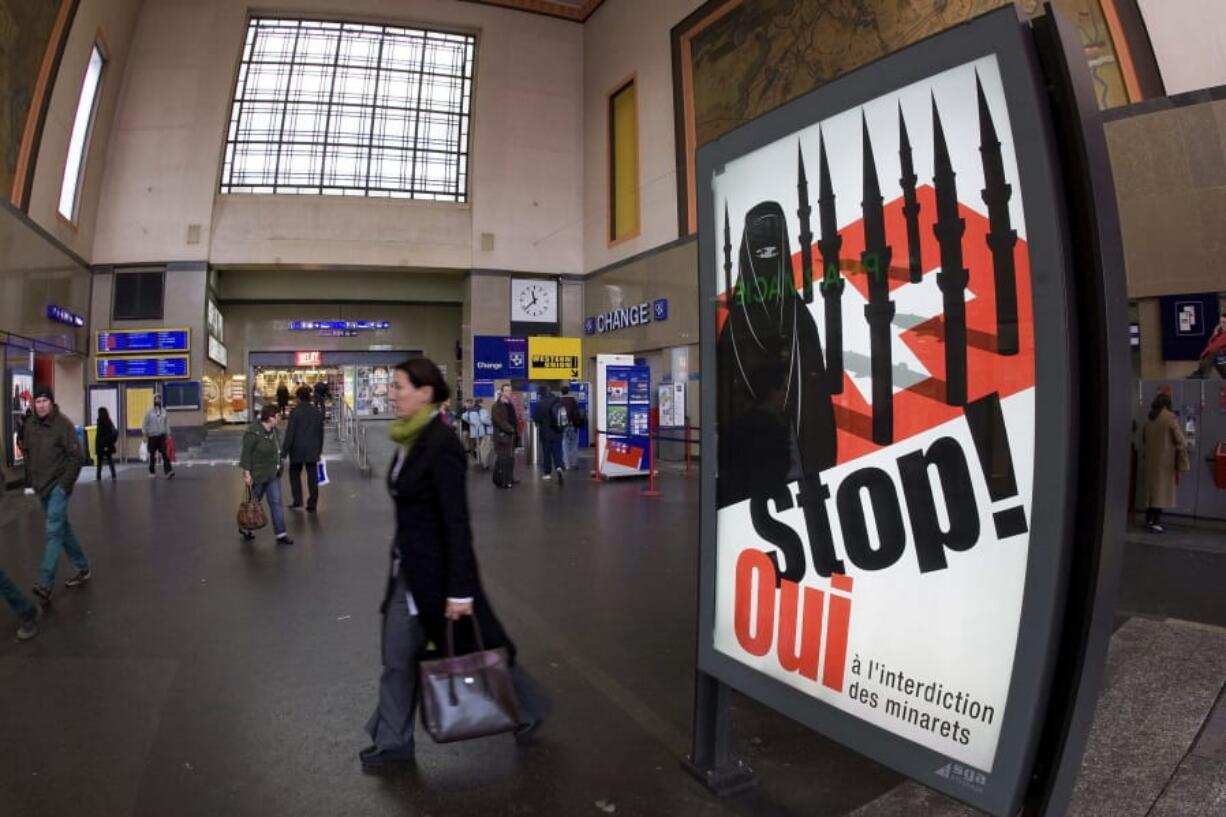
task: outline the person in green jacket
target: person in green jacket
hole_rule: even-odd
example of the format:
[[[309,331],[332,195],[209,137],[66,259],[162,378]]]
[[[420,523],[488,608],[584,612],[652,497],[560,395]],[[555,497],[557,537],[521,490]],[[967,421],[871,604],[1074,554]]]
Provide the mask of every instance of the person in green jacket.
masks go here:
[[[267,496],[277,543],[287,545],[294,544],[286,530],[280,484],[282,443],[277,425],[279,411],[277,406],[269,404],[262,407],[258,421],[251,424],[244,435],[239,466],[243,471],[245,484],[252,489],[256,500],[260,501]],[[240,534],[246,541],[255,538],[252,531],[240,528]]]
[[[70,588],[78,588],[92,579],[89,563],[71,526],[68,515],[68,502],[78,477],[84,458],[74,424],[58,410],[51,387],[37,386],[34,392],[34,414],[23,428],[21,445],[26,457],[30,486],[40,499],[46,515],[46,541],[41,570],[41,582],[33,587],[34,594],[44,605],[51,602],[56,570],[62,551],[77,572],[64,583]]]

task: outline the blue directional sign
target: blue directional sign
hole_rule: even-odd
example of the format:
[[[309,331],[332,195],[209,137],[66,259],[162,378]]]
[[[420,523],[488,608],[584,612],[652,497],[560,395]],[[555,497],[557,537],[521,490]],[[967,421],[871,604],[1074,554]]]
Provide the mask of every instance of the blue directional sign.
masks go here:
[[[390,328],[390,321],[375,321],[363,320],[357,321],[335,320],[311,320],[307,321],[291,321],[289,327],[291,331],[369,331],[386,330]]]
[[[190,329],[178,329],[120,330],[99,331],[95,333],[95,353],[101,355],[159,352],[190,352]]]
[[[516,379],[526,379],[528,375],[527,359],[528,355],[528,338],[497,336],[474,336],[474,365],[473,380]]]
[[[46,317],[51,320],[79,328],[85,326],[85,321],[84,317],[62,307],[52,304],[48,304],[46,308]]]
[[[171,379],[187,379],[190,375],[190,360],[188,355],[168,355],[152,357],[130,357],[100,358],[96,359],[96,372],[98,381]]]

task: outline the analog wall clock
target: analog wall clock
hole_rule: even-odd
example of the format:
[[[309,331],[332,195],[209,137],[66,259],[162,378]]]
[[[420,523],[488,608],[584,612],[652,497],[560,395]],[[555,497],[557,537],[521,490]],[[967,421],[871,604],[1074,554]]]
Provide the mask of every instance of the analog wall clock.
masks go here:
[[[558,321],[558,281],[549,279],[511,279],[511,320],[513,324],[520,323],[556,325]]]

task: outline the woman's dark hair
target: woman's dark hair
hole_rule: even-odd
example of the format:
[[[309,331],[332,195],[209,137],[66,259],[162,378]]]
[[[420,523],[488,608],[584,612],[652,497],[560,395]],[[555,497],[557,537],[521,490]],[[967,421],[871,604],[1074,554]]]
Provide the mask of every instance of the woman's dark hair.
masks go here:
[[[1172,401],[1170,395],[1164,392],[1160,392],[1155,397],[1151,405],[1151,409],[1149,413],[1149,419],[1153,420],[1159,416],[1163,409],[1172,410]]]
[[[266,422],[267,420],[277,416],[279,411],[278,407],[274,404],[266,404],[262,406],[260,413],[260,422]]]
[[[434,362],[424,357],[408,359],[397,365],[393,368],[406,374],[410,382],[415,388],[432,387],[433,391],[433,403],[438,404],[448,399],[451,393],[442,373]]]
[[[110,418],[108,409],[104,406],[98,408],[98,425],[108,425],[112,422]]]
[[[308,402],[312,396],[312,392],[311,388],[305,385],[302,385],[296,390],[295,394],[300,402]]]

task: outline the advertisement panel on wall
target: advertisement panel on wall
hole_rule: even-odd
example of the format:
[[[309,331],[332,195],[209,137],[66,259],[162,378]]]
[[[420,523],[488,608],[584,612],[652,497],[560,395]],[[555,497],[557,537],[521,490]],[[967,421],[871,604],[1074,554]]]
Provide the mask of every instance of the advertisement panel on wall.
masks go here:
[[[829,84],[709,146],[700,153],[700,254],[704,360],[703,427],[718,429],[717,461],[704,474],[703,566],[699,652],[702,671],[933,787],[998,815],[1015,812],[1027,781],[1049,695],[1070,535],[1072,452],[1070,269],[1047,103],[1038,97],[1032,46],[1012,10],[993,14]]]
[[[10,442],[9,451],[10,464],[14,466],[22,465],[26,459],[19,443],[19,433],[27,411],[32,410],[33,400],[34,376],[32,371],[14,368],[8,370],[7,390],[6,431]]]
[[[582,342],[581,338],[556,337],[530,337],[528,340],[529,378],[533,380],[576,380],[582,378]]]
[[[478,335],[473,338],[473,380],[528,379],[528,339],[520,337],[496,336],[484,336]]]

